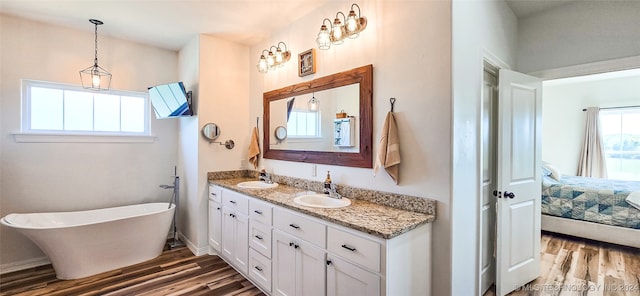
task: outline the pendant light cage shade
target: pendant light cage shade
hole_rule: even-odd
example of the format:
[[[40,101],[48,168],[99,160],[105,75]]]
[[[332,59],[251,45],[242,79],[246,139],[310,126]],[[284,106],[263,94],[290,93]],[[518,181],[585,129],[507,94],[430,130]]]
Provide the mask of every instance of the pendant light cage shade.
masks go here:
[[[319,110],[319,105],[320,101],[315,98],[315,93],[313,93],[312,97],[308,102],[308,107],[309,111],[314,112],[318,112]]]
[[[87,68],[80,71],[79,72],[83,88],[101,91],[102,90],[109,90],[112,76],[108,71],[98,65],[98,44],[97,29],[98,25],[102,25],[104,23],[102,21],[94,19],[89,20],[95,27],[95,47],[94,64]]]
[[[92,66],[80,71],[81,82],[84,89],[103,90],[109,90],[111,81],[112,74],[111,74],[96,63]]]

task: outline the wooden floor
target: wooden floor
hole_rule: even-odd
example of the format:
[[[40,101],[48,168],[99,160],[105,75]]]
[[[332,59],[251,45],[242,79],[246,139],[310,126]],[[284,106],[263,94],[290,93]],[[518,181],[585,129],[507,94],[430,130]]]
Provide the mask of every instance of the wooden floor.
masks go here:
[[[16,272],[0,275],[0,295],[173,295],[265,295],[217,256],[211,256],[207,255],[195,257],[185,246],[171,250],[166,250],[157,258],[143,263],[81,279],[64,281],[56,278],[52,266],[48,265]]]
[[[166,251],[156,259],[124,268],[81,279],[65,281],[56,279],[54,271],[50,265],[25,270],[6,274],[0,276],[0,295],[263,295],[260,291],[217,256],[204,256],[196,257],[185,247]],[[527,295],[569,295],[640,296],[640,249],[619,246],[549,233],[543,233],[541,240],[541,276],[535,280],[510,294],[514,296]],[[490,289],[484,296],[495,296],[495,289]]]
[[[551,233],[543,233],[541,240],[541,276],[524,286],[509,294],[513,296],[528,295],[565,295],[640,296],[640,249],[621,246]],[[492,287],[484,296],[495,296],[495,287]]]

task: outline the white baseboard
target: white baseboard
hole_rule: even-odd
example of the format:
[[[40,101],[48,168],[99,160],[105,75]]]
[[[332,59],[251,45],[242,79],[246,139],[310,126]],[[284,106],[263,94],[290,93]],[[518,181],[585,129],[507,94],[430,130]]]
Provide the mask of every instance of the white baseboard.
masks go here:
[[[48,257],[44,256],[42,257],[34,258],[16,262],[5,264],[0,265],[0,274],[3,274],[12,272],[26,269],[44,265],[51,264],[51,262]]]
[[[186,238],[181,232],[178,232],[178,236],[182,242],[184,242],[187,247],[195,256],[199,256],[209,254],[210,249],[208,245],[204,247],[199,247],[191,241]]]

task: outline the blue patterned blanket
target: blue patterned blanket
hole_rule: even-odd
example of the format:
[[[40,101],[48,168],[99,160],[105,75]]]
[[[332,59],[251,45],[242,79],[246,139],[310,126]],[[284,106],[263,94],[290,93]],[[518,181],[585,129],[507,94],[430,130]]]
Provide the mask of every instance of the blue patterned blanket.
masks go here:
[[[548,176],[543,176],[542,183],[542,213],[549,215],[604,224],[629,228],[640,229],[640,211],[627,203],[625,199],[632,191],[640,191],[640,181],[625,181],[569,176],[564,176],[558,181]]]

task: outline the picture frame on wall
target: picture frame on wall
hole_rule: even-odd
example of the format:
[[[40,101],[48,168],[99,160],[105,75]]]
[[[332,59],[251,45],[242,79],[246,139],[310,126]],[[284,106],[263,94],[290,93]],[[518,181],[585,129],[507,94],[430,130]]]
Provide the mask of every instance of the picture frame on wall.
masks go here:
[[[315,49],[312,48],[299,54],[298,69],[298,73],[299,77],[301,77],[316,73],[316,62]]]

